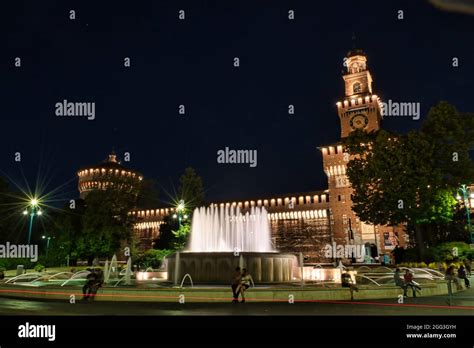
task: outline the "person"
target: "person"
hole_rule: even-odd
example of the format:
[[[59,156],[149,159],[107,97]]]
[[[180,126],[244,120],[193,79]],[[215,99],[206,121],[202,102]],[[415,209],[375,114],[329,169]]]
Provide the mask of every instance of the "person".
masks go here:
[[[87,301],[90,294],[91,288],[95,280],[95,274],[91,268],[87,268],[87,271],[89,271],[89,275],[88,273],[86,277],[86,282],[83,287],[82,289],[83,297],[82,301]]]
[[[251,275],[248,273],[246,268],[243,268],[242,273],[242,275],[239,288],[237,293],[240,292],[242,298],[241,303],[244,303],[245,301],[245,291],[250,287]]]
[[[407,297],[407,287],[404,280],[401,277],[399,268],[396,268],[394,275],[394,277],[395,285],[401,287],[403,290],[403,296],[406,297]]]
[[[413,275],[408,268],[406,271],[404,277],[405,284],[406,288],[410,287],[411,288],[413,293],[413,297],[416,297],[416,290],[421,290],[421,286],[420,288],[413,280]],[[405,290],[405,295],[403,296],[406,296],[407,290]]]
[[[90,287],[89,298],[90,302],[94,300],[98,290],[103,284],[104,282],[104,278],[103,271],[99,268],[93,269],[94,277],[93,281]]]
[[[233,294],[233,298],[232,302],[237,304],[239,295],[238,289],[240,285],[242,276],[240,267],[236,267],[232,280],[231,286]]]
[[[462,264],[458,270],[458,275],[459,279],[463,279],[465,284],[466,289],[467,288],[470,288],[470,282],[467,276],[465,267]]]
[[[454,282],[458,291],[462,289],[462,287],[460,283],[458,278],[456,276],[454,269],[454,265],[452,265],[447,268],[445,276],[445,280],[448,280],[448,287],[450,287],[451,282]]]
[[[341,276],[341,286],[344,287],[348,287],[350,291],[351,296],[351,300],[353,300],[353,293],[354,289],[357,293],[359,289],[355,286],[355,285],[349,272],[346,270]]]
[[[471,275],[471,260],[467,259],[464,262],[464,263],[466,270],[467,276],[470,277]]]

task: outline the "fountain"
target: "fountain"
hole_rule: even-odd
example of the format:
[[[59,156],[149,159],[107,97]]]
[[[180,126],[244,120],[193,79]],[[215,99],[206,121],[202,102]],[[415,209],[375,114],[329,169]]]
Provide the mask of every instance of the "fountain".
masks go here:
[[[191,287],[192,288],[194,287],[192,279],[190,275],[189,274],[185,274],[181,282],[180,288],[183,288],[184,281],[185,281],[187,277],[190,281]]]
[[[292,254],[282,254],[275,250],[271,242],[271,232],[267,212],[264,207],[253,207],[244,214],[238,206],[229,206],[216,206],[196,208],[193,215],[190,239],[188,247],[184,250],[168,257],[168,279],[178,284],[181,274],[190,274],[195,283],[229,283],[235,268],[239,266],[247,269],[256,282],[287,282],[294,281],[298,265],[296,256]]]
[[[116,255],[114,254],[110,263],[109,268],[107,272],[104,272],[104,283],[106,283],[106,284],[110,281],[118,279],[119,274],[118,269],[118,264]]]
[[[132,269],[131,271],[132,265],[132,261],[130,256],[127,261],[125,275],[125,285],[131,285],[131,281]]]

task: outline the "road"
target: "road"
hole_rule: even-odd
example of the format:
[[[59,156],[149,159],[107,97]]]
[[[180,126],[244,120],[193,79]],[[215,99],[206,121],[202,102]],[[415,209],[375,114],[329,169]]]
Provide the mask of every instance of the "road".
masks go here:
[[[27,300],[0,298],[0,315],[117,315],[164,316],[203,315],[207,316],[218,315],[283,315],[287,316],[296,315],[422,315],[474,315],[474,290],[470,289],[453,296],[453,306],[449,306],[445,296],[410,298],[405,299],[405,303],[401,305],[394,299],[362,301],[340,301],[335,303],[307,302],[296,302],[292,304],[277,302],[257,303],[249,301],[245,303],[165,303],[111,302],[105,302],[83,303],[79,301],[73,305],[68,302]]]

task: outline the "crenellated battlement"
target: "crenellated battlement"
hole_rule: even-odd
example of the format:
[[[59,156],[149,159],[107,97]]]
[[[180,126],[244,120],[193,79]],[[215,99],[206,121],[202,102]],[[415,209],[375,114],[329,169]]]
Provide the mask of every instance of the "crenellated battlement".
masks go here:
[[[242,210],[250,209],[253,207],[265,207],[269,213],[273,212],[278,213],[285,212],[293,210],[297,211],[318,208],[325,208],[325,207],[329,201],[329,197],[327,193],[314,192],[304,195],[291,195],[274,198],[240,201],[216,203],[212,203],[208,206],[219,207],[238,207]],[[129,212],[129,215],[135,216],[138,218],[144,218],[147,220],[159,220],[166,216],[176,212],[176,208],[172,207],[168,207],[168,208],[137,210]],[[280,215],[278,217],[283,218],[291,215]],[[312,215],[299,215],[304,218]],[[317,212],[314,216],[319,216]]]
[[[339,117],[351,116],[361,112],[363,110],[371,112],[377,111],[381,112],[382,108],[382,102],[379,96],[375,95],[357,96],[344,98],[343,102],[339,101],[336,104],[338,111]]]

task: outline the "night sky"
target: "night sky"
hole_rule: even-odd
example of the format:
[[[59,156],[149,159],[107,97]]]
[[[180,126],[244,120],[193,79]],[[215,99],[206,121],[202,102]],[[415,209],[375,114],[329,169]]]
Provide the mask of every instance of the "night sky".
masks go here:
[[[1,105],[0,170],[24,186],[23,174],[33,188],[36,179],[49,183],[47,191],[64,184],[63,198],[78,197],[76,169],[103,161],[113,147],[120,157],[126,151],[131,153],[129,166],[156,180],[162,201],[170,201],[164,191],[172,193],[185,166],[193,166],[204,181],[207,199],[215,201],[265,197],[273,194],[326,189],[327,183],[317,146],[338,141],[340,132],[335,103],[345,95],[341,74],[343,58],[353,45],[352,32],[356,34],[356,45],[367,53],[369,67],[374,79],[374,92],[383,99],[421,103],[422,117],[418,122],[408,117],[387,118],[383,124],[386,129],[402,132],[418,127],[431,106],[442,100],[450,101],[461,111],[473,111],[474,71],[474,16],[443,12],[424,1],[197,1],[10,1],[2,5],[0,16],[1,29],[0,78]],[[55,104],[64,100],[76,102],[96,102],[96,117],[92,122],[83,117],[56,117]],[[258,150],[258,166],[252,169],[247,164],[217,164],[217,151],[225,148]],[[22,155],[22,163],[14,163],[14,154],[18,150]],[[452,68],[452,57],[459,57],[459,68]],[[288,104],[295,104],[295,115],[288,115]],[[186,106],[186,115],[177,113],[180,103]],[[179,9],[185,10],[186,20],[178,20]],[[15,57],[21,57],[22,68],[14,67]],[[131,57],[131,68],[124,67],[124,57]],[[233,57],[240,57],[240,68],[233,67]],[[295,10],[295,21],[288,20],[289,9]],[[76,10],[76,20],[69,20],[69,10]],[[404,10],[404,20],[397,20],[397,10]]]

